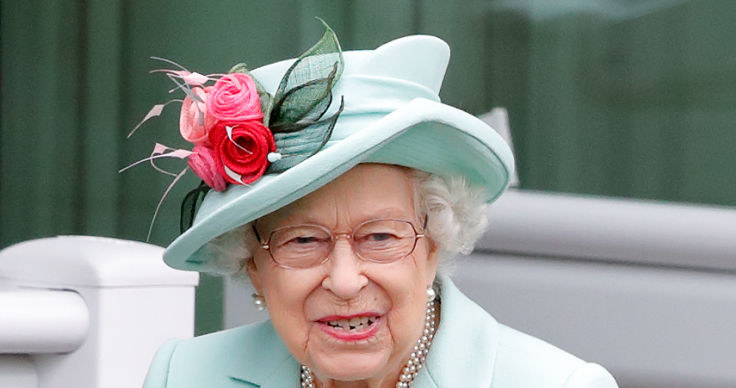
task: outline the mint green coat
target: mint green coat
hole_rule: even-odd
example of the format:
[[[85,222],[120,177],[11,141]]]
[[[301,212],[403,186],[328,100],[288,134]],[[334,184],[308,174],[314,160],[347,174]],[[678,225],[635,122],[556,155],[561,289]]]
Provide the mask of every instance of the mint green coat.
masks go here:
[[[463,295],[448,278],[442,278],[441,321],[425,365],[413,383],[413,388],[617,388],[617,384],[610,374],[599,365],[585,362],[545,342],[500,324],[480,307]],[[269,321],[266,321],[187,340],[170,340],[159,349],[152,363],[143,388],[282,388],[299,387],[299,365],[289,352]]]

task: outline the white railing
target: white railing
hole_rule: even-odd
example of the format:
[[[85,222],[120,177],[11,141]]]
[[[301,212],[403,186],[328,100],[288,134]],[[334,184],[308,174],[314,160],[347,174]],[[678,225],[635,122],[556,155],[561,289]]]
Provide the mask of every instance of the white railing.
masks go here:
[[[105,238],[64,236],[24,242],[0,251],[0,387],[25,388],[125,388],[141,386],[149,364],[158,346],[170,337],[191,337],[193,333],[194,303],[194,288],[199,280],[197,274],[170,269],[161,261],[162,248],[146,244]]]
[[[511,190],[488,210],[489,228],[472,255],[458,263],[455,277],[461,288],[500,321],[545,339],[586,359],[597,362],[609,368],[623,388],[736,388],[736,230],[736,209],[732,208]]]
[[[484,251],[587,259],[592,260],[736,272],[736,208],[613,198],[514,190],[509,190],[488,210],[489,230],[476,247]]]
[[[0,353],[11,354],[31,354],[64,353],[72,352],[81,346],[88,334],[89,324],[89,312],[83,298],[74,291],[13,288],[0,289],[0,311],[3,315],[0,319]]]

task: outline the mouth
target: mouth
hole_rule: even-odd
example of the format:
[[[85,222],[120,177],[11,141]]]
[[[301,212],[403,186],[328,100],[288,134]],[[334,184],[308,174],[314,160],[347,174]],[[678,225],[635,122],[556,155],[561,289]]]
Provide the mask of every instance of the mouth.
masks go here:
[[[322,318],[317,321],[323,332],[339,340],[352,342],[364,340],[373,336],[378,329],[382,320],[382,315],[371,313],[364,313],[350,316],[330,316]]]

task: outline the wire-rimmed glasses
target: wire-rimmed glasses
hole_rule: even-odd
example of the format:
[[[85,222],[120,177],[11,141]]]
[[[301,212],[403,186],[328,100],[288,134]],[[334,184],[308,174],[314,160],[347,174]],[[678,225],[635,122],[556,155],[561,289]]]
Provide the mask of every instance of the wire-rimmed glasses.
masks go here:
[[[358,225],[349,233],[334,233],[324,226],[313,224],[304,224],[281,227],[273,230],[267,240],[262,240],[253,222],[254,232],[262,248],[268,251],[275,263],[282,267],[290,269],[308,268],[321,264],[327,260],[338,238],[345,237],[350,243],[355,254],[363,260],[378,263],[390,263],[401,259],[409,255],[414,251],[418,239],[426,236],[422,233],[418,233],[411,221],[399,219],[377,219],[366,221]]]

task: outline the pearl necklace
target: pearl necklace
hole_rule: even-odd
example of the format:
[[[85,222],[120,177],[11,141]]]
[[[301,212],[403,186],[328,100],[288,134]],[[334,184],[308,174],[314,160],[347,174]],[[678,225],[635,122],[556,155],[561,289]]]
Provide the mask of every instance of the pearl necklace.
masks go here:
[[[422,336],[418,339],[408,360],[400,375],[398,382],[396,384],[396,388],[408,388],[422,367],[432,341],[436,329],[435,324],[435,306],[434,301],[428,301],[426,307],[425,322]],[[301,365],[301,388],[315,388],[314,376],[309,366]]]

